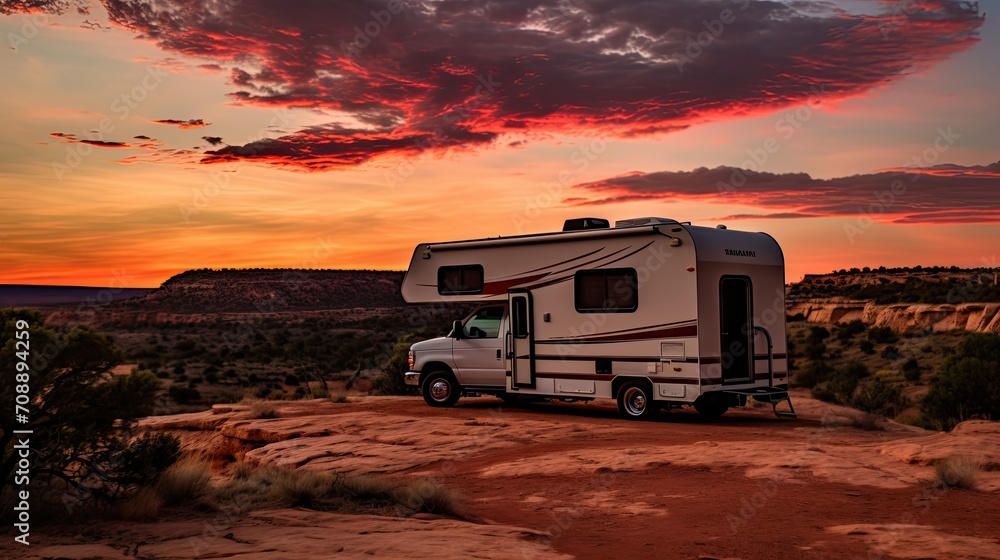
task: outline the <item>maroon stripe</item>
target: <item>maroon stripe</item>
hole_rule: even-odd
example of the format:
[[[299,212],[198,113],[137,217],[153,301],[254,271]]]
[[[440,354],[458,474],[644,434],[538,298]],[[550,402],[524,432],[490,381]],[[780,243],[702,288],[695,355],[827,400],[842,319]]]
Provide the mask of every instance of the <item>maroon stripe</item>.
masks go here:
[[[602,251],[608,247],[605,246],[598,249],[588,253],[578,256],[572,258],[561,262],[547,265],[534,269],[524,272],[526,273],[530,273],[539,271],[563,265],[576,260],[587,257],[596,253]]]
[[[488,282],[484,285],[482,294],[487,295],[498,295],[507,293],[510,288],[532,282],[546,276],[546,274],[539,274],[535,275],[527,276],[498,281]]]
[[[535,358],[538,360],[573,361],[593,361],[599,359],[605,359],[613,361],[628,362],[660,362],[660,356],[590,356],[568,355],[563,356],[557,355],[536,355]]]
[[[685,326],[639,332],[604,335],[585,338],[565,339],[571,342],[596,342],[619,341],[632,341],[645,340],[657,338],[666,338],[690,336],[697,336],[697,325]]]
[[[579,380],[609,380],[615,376],[612,374],[580,374],[558,373],[535,373],[536,378],[566,379]],[[698,378],[687,378],[665,377],[657,376],[653,375],[641,376],[628,375],[623,377],[628,377],[647,378],[655,382],[666,383],[674,383],[692,385],[697,385],[699,382]]]

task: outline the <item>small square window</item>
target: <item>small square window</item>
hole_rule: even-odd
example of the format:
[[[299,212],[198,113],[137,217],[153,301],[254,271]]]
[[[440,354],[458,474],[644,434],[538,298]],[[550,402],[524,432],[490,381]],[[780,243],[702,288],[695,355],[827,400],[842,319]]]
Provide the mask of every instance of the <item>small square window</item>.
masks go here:
[[[438,294],[443,295],[454,295],[475,294],[482,293],[484,286],[484,273],[482,265],[465,265],[463,266],[447,266],[438,268]]]

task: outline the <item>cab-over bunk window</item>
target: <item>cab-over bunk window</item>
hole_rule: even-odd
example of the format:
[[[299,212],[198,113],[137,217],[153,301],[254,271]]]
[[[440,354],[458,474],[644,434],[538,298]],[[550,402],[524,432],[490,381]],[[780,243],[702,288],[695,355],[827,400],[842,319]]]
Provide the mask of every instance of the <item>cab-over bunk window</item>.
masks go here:
[[[609,313],[632,312],[636,311],[638,302],[638,291],[637,274],[635,269],[627,268],[619,269],[605,269],[585,270],[576,272],[574,279],[575,295],[575,306],[577,311],[583,313]]]
[[[445,266],[438,269],[437,287],[439,295],[454,295],[477,294],[482,292],[484,287],[484,273],[482,265],[463,265],[461,266]]]

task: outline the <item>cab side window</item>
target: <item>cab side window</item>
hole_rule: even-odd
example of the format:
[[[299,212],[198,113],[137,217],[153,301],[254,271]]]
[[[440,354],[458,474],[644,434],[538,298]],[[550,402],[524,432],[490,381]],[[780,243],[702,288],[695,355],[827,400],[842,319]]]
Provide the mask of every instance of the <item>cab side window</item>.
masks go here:
[[[470,338],[495,338],[499,336],[500,324],[503,317],[505,306],[501,305],[478,308],[465,323],[464,327],[466,332]]]

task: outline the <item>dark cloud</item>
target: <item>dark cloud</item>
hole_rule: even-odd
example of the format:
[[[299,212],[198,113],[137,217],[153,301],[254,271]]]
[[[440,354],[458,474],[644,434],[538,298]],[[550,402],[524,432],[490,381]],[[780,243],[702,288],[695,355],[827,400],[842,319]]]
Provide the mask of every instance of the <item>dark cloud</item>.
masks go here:
[[[92,145],[100,147],[113,148],[128,148],[131,146],[129,144],[121,142],[83,139],[78,141],[81,143]]]
[[[150,140],[152,139],[148,136],[144,135],[138,135],[133,137],[135,139],[146,140]]]
[[[210,125],[212,123],[207,123],[202,119],[179,120],[175,119],[163,119],[161,120],[153,120],[149,122],[157,124],[161,124],[178,126],[181,129],[192,129],[205,127]]]
[[[865,215],[880,221],[903,223],[1000,223],[1000,162],[982,166],[964,166],[949,164],[913,169],[895,169],[831,179],[815,179],[804,173],[777,174],[751,171],[732,167],[700,168],[687,172],[668,171],[649,173],[632,173],[604,180],[576,185],[575,192],[599,196],[591,199],[572,198],[572,204],[578,206],[641,200],[699,200],[713,203],[746,205],[772,212],[728,216],[724,219],[763,218],[790,218]]]
[[[50,136],[63,139],[61,143],[82,143],[100,147],[115,148],[126,148],[131,147],[129,144],[115,141],[107,141],[95,139],[80,139],[74,133],[52,132]]]
[[[316,169],[355,165],[383,155],[486,146],[506,133],[514,141],[533,134],[582,133],[621,137],[665,134],[701,123],[770,112],[790,106],[854,96],[920,70],[973,44],[982,21],[975,4],[948,0],[916,2],[899,11],[888,1],[866,5],[863,13],[852,13],[825,1],[676,0],[668,2],[605,0],[448,0],[417,2],[332,2],[313,0],[285,3],[262,0],[200,3],[186,0],[102,0],[113,23],[133,30],[167,50],[228,70],[236,101],[260,106],[309,108],[336,115],[328,124],[207,153],[204,162],[244,159]]]
[[[201,138],[214,147],[222,144],[223,142],[222,138],[217,136],[204,136]]]

